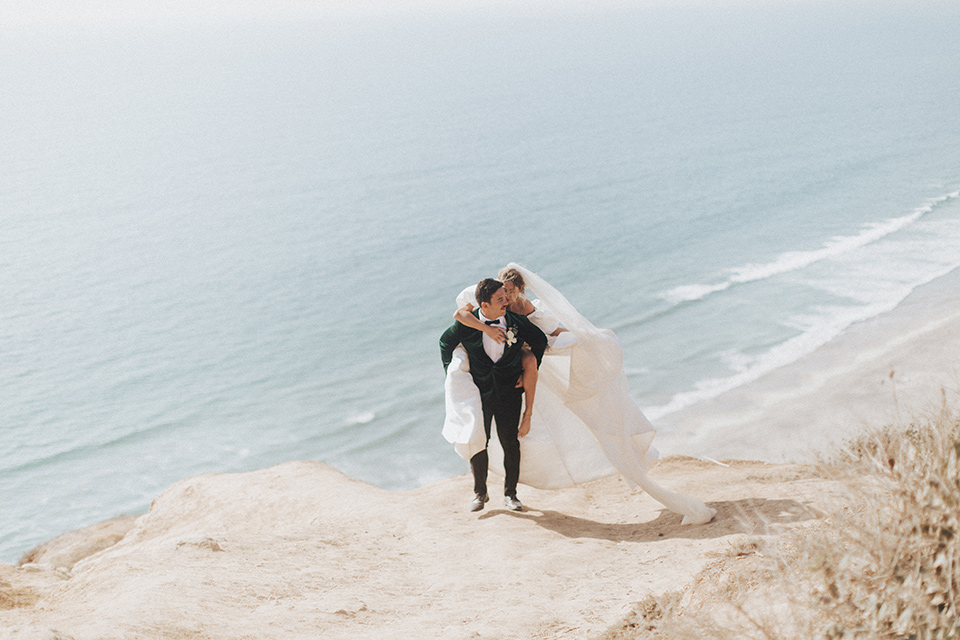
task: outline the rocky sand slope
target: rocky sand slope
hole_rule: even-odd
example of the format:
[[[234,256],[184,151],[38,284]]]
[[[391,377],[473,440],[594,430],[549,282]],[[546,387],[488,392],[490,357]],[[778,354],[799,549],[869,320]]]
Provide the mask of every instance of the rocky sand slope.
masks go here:
[[[594,638],[620,619],[643,596],[681,588],[708,564],[751,537],[775,535],[815,522],[839,490],[804,466],[727,461],[728,466],[673,456],[661,462],[651,475],[667,487],[700,497],[719,512],[708,525],[681,526],[679,517],[615,477],[560,491],[539,491],[521,486],[525,512],[506,511],[494,500],[479,514],[468,513],[471,482],[467,474],[409,492],[390,492],[356,481],[321,463],[293,462],[254,472],[198,476],[177,483],[161,494],[142,518],[121,518],[60,537],[29,553],[20,566],[0,565],[0,637],[87,640],[158,638],[168,639],[359,638],[477,639]]]

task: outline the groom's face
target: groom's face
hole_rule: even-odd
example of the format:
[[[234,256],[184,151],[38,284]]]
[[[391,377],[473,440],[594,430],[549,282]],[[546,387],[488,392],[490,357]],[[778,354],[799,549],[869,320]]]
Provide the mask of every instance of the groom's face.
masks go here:
[[[482,304],[484,316],[492,320],[503,316],[509,303],[508,297],[503,287],[500,287],[492,296],[489,304]]]

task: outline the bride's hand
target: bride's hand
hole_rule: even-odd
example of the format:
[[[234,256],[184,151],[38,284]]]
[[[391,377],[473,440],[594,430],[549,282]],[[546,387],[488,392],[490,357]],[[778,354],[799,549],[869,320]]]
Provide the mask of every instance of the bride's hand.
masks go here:
[[[506,340],[505,332],[501,327],[495,326],[486,326],[483,331],[492,339],[497,343],[504,343]]]

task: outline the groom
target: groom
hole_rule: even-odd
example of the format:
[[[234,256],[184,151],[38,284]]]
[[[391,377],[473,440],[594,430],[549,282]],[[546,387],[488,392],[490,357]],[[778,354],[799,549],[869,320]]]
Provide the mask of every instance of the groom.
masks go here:
[[[458,344],[463,346],[469,357],[470,373],[480,393],[487,444],[491,434],[491,421],[496,420],[498,438],[504,453],[504,505],[519,512],[523,508],[516,495],[520,463],[520,448],[518,433],[522,404],[522,346],[527,343],[540,364],[547,342],[546,335],[524,316],[507,311],[509,300],[501,282],[490,278],[478,282],[475,295],[479,308],[473,313],[486,324],[500,327],[506,335],[505,343],[498,343],[484,333],[457,322],[443,333],[440,339],[441,358],[445,371],[451,362],[454,350]],[[488,500],[486,485],[488,466],[488,452],[484,449],[472,457],[470,462],[474,480],[475,498],[471,504],[471,511],[481,511]]]

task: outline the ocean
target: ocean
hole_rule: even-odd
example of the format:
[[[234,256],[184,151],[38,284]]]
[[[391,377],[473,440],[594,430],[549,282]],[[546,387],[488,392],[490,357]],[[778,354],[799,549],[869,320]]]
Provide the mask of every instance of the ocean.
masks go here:
[[[706,402],[803,356],[866,320],[894,309],[911,293],[960,267],[960,7],[945,2],[748,2],[722,7],[693,1],[674,6],[476,5],[379,13],[340,13],[0,27],[0,402],[0,561],[9,562],[54,535],[120,514],[144,513],[155,496],[172,483],[195,474],[248,471],[291,460],[320,460],[376,486],[402,491],[468,471],[441,436],[444,380],[436,339],[451,322],[456,293],[514,260],[558,287],[595,325],[613,329],[622,340],[631,392],[654,424],[697,402]]]

